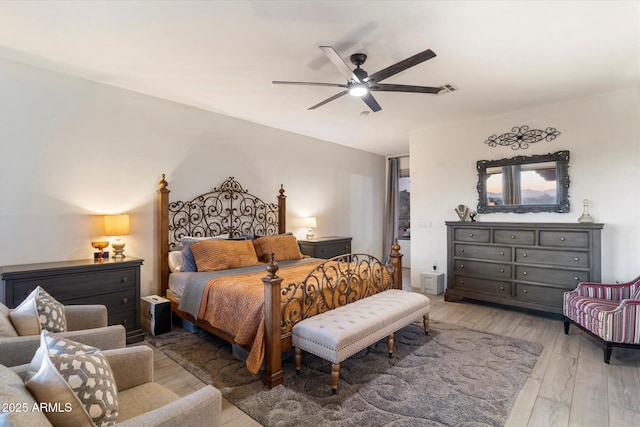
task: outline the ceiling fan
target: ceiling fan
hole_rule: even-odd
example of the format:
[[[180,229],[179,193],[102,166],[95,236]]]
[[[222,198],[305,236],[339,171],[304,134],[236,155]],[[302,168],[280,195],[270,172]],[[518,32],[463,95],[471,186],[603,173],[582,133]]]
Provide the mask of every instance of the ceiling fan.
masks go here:
[[[382,84],[381,81],[398,73],[432,58],[437,56],[432,50],[428,49],[370,75],[363,69],[359,67],[366,62],[367,55],[363,53],[355,53],[350,56],[350,60],[356,67],[353,71],[332,46],[319,46],[323,52],[347,80],[346,84],[308,82],[273,81],[272,84],[306,85],[340,87],[346,89],[309,108],[309,110],[317,108],[343,96],[348,93],[353,96],[360,97],[374,113],[382,109],[371,93],[375,91],[396,92],[404,92],[437,94],[443,87],[431,87],[395,84]]]

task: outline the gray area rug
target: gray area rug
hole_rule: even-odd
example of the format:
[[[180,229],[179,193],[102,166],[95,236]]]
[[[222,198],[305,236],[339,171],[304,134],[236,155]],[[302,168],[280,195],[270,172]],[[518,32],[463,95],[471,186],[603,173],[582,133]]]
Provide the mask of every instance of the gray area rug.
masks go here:
[[[270,390],[263,386],[259,378],[249,375],[242,362],[233,357],[231,345],[203,331],[192,333],[179,329],[147,340],[204,382],[219,388],[226,398],[263,425],[270,426],[460,426],[500,426],[504,424],[517,394],[524,384],[542,349],[541,344],[471,330],[445,323],[432,322],[429,335],[425,335],[421,324],[415,323],[396,333],[396,348],[393,359],[388,357],[386,339],[342,362],[337,395],[332,395],[330,388],[330,363],[309,354],[304,353],[302,374],[296,376],[293,356],[283,362],[285,383]]]

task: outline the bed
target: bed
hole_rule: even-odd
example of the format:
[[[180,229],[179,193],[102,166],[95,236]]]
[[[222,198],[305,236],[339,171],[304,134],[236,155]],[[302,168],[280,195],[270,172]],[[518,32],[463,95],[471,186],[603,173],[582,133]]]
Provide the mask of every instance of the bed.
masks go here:
[[[282,354],[291,350],[291,328],[305,318],[391,288],[402,289],[402,259],[397,242],[393,246],[389,264],[384,264],[369,254],[347,254],[328,260],[298,256],[299,250],[294,237],[286,233],[286,195],[281,184],[276,203],[268,203],[244,189],[232,176],[219,186],[188,201],[170,201],[168,183],[163,173],[158,190],[158,293],[171,301],[172,313],[233,344],[238,344],[248,348],[247,369],[255,375],[261,369],[261,380],[270,388],[283,383]],[[196,271],[171,273],[170,259],[184,243],[191,248],[197,264]],[[240,262],[249,248],[254,248],[258,262]]]

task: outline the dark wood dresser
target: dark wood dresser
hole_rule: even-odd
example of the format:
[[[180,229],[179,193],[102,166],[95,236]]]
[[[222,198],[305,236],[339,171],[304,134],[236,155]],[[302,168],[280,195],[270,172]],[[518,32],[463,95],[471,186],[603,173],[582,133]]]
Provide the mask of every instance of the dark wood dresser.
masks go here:
[[[109,325],[123,324],[127,331],[127,344],[142,341],[144,337],[140,322],[140,268],[144,260],[126,256],[123,260],[106,259],[97,263],[93,259],[5,266],[0,267],[2,286],[0,290],[0,301],[10,308],[18,306],[38,284],[62,304],[102,304],[107,307]]]
[[[454,301],[465,298],[487,301],[511,306],[562,314],[563,292],[575,289],[579,282],[592,281],[598,283],[601,279],[601,231],[604,224],[558,223],[509,223],[487,222],[447,222],[447,248],[448,252],[446,301]]]
[[[320,237],[314,240],[300,240],[298,241],[302,254],[316,258],[327,259],[344,254],[351,253],[351,237],[329,236],[327,237]]]

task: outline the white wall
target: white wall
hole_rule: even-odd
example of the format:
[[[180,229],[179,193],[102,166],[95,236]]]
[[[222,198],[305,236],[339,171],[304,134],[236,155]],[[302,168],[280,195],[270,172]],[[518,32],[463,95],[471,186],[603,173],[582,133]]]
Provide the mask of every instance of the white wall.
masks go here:
[[[410,137],[412,238],[412,286],[418,287],[420,271],[431,271],[435,262],[440,271],[446,271],[446,232],[445,221],[459,220],[453,208],[461,203],[476,209],[478,200],[476,190],[477,177],[476,160],[498,159],[520,155],[544,154],[561,150],[570,150],[569,174],[571,181],[569,191],[571,210],[568,214],[546,213],[514,214],[480,214],[477,221],[544,222],[576,222],[583,209],[582,199],[589,199],[592,203],[590,210],[596,222],[605,223],[602,235],[602,277],[604,281],[629,280],[640,273],[640,88],[627,90],[529,109],[463,123],[453,123],[412,133]],[[483,142],[491,135],[508,132],[512,127],[526,125],[533,129],[557,128],[562,134],[553,142],[542,141],[531,145],[528,149],[515,151],[508,147],[491,148]]]
[[[156,294],[156,189],[162,173],[166,173],[173,200],[185,200],[210,190],[232,175],[251,193],[275,202],[281,183],[286,190],[289,223],[297,216],[317,216],[318,226],[314,234],[353,236],[353,252],[366,252],[381,257],[385,161],[384,157],[115,88],[0,59],[0,237],[0,265],[92,258],[90,241],[104,238],[92,229],[94,214],[131,213],[131,234],[125,237],[125,253],[145,259],[142,271],[142,295]],[[306,229],[288,229],[304,239]]]

